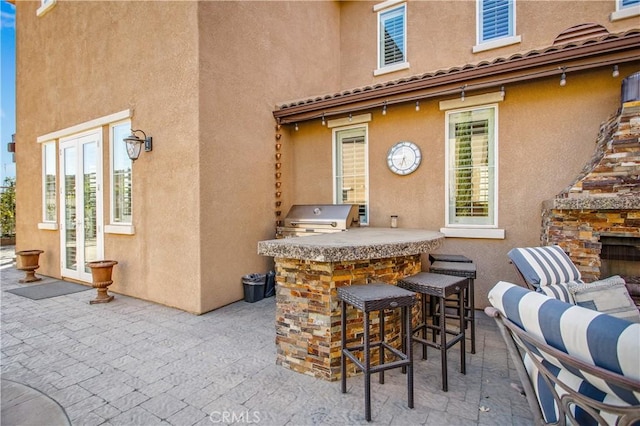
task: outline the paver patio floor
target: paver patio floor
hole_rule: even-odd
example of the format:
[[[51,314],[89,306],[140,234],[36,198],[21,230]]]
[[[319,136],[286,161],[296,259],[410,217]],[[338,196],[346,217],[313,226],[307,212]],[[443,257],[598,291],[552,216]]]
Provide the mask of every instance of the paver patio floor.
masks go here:
[[[340,394],[340,382],[327,382],[287,370],[275,364],[275,297],[251,303],[240,301],[200,316],[118,294],[109,304],[91,305],[87,302],[95,296],[94,290],[34,301],[5,291],[17,287],[23,272],[16,270],[7,259],[11,254],[3,247],[1,278],[1,378],[23,384],[47,395],[62,407],[73,425],[201,425],[243,423],[270,425],[339,425],[364,424],[363,379],[359,377],[348,379],[348,394]],[[497,425],[532,424],[532,419],[525,398],[511,385],[519,381],[494,321],[477,311],[477,354],[467,353],[467,375],[458,372],[457,346],[451,349],[449,369],[449,392],[441,391],[439,355],[431,348],[428,361],[419,359],[420,349],[415,360],[415,409],[406,407],[406,377],[397,370],[387,371],[384,386],[372,380],[372,423],[395,425]],[[3,392],[3,412],[7,403]],[[42,425],[48,425],[47,418],[42,418]]]

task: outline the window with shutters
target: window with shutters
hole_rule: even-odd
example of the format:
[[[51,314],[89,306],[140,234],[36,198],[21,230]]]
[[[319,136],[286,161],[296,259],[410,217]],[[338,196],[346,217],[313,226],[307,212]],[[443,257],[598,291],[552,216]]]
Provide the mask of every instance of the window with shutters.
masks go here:
[[[397,7],[384,9],[378,11],[378,69],[373,73],[376,75],[407,68],[409,65],[407,61],[406,50],[406,4]]]
[[[496,188],[496,154],[497,142],[496,138],[497,106],[491,106],[474,109],[452,111],[447,113],[447,179],[446,226],[451,227],[461,226],[468,227],[495,227],[497,223]]]
[[[616,10],[611,14],[610,19],[612,21],[638,16],[640,15],[640,0],[615,0]]]
[[[334,198],[336,204],[359,204],[360,218],[361,225],[368,224],[368,179],[367,156],[367,126],[357,126],[353,127],[334,129],[334,175],[335,179]]]
[[[56,161],[56,146],[55,141],[42,143],[43,165],[42,172],[43,170],[43,181],[42,185],[43,191],[43,223],[53,223],[57,222],[56,183],[57,170]]]
[[[515,0],[477,0],[477,46],[474,47],[474,52],[477,52],[521,42],[521,37],[516,35],[515,13],[516,9]]]

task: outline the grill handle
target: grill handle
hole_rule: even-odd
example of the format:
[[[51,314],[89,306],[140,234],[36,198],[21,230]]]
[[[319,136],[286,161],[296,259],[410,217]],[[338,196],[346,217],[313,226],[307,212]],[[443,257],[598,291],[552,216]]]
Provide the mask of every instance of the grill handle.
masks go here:
[[[289,223],[293,226],[302,225],[329,225],[332,227],[337,227],[337,222],[333,221],[315,221],[311,220],[305,221],[306,220],[303,220],[299,221],[292,221]]]

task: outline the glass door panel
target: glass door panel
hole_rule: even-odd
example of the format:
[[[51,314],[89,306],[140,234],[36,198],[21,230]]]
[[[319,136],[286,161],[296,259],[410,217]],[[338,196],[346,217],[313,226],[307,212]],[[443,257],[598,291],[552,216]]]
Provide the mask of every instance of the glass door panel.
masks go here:
[[[85,264],[103,257],[102,213],[101,174],[101,156],[100,149],[101,131],[95,131],[82,136],[61,140],[60,145],[63,176],[61,193],[63,209],[61,221],[63,228],[61,234],[61,271],[63,276],[89,282],[91,281],[91,271]]]
[[[64,216],[63,220],[64,226],[64,234],[65,244],[63,245],[64,255],[64,268],[75,271],[77,270],[77,260],[76,255],[77,251],[76,200],[76,164],[77,162],[75,145],[63,149],[64,173],[64,179],[62,180],[64,187],[62,192],[64,197]]]

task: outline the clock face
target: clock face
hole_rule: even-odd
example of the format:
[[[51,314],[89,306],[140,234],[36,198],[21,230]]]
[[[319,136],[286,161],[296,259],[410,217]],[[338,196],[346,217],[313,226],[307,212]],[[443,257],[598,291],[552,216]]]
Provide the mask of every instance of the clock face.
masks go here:
[[[421,152],[418,146],[411,142],[405,142],[399,142],[392,146],[388,152],[387,161],[388,166],[391,171],[399,175],[407,175],[415,171],[419,166],[421,162]]]

